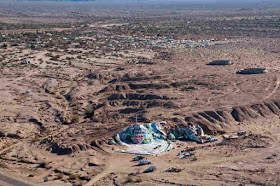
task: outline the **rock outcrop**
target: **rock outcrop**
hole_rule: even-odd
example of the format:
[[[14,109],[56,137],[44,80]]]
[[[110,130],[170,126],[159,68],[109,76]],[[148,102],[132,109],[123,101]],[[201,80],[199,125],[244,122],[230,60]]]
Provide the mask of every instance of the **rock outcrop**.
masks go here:
[[[58,153],[56,154],[62,155],[69,154],[77,152],[84,151],[91,149],[91,146],[87,144],[78,144],[80,143],[74,144],[65,144],[57,142],[54,142],[50,148],[47,150],[49,150],[53,153]]]
[[[200,125],[206,133],[211,134],[216,133],[214,132],[223,133],[229,131],[237,125],[234,124],[241,122],[247,121],[252,119],[261,118],[266,118],[271,116],[280,114],[280,101],[276,100],[267,101],[260,103],[255,103],[243,106],[236,106],[231,109],[227,110],[220,110],[206,111],[192,114],[192,115],[185,117],[185,121],[188,123]]]

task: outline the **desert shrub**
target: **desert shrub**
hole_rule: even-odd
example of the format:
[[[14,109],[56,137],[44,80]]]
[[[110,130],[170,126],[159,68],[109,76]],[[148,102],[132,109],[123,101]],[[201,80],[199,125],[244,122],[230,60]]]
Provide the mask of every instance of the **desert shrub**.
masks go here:
[[[40,139],[38,135],[35,135],[33,139],[30,141],[34,143],[39,141]]]
[[[142,178],[138,177],[135,181],[136,182],[142,182]]]
[[[85,109],[85,113],[83,114],[85,114],[85,118],[89,118],[93,117],[94,113],[94,111],[92,107],[88,107]]]
[[[190,160],[193,161],[197,161],[199,159],[196,157],[194,157]]]
[[[42,168],[46,168],[47,167],[47,163],[45,162],[43,162],[38,165]]]
[[[45,129],[45,133],[46,135],[50,135],[51,134],[51,130],[49,129]]]
[[[136,178],[134,178],[130,176],[126,179],[125,183],[137,183],[142,182],[142,179],[140,177]]]
[[[58,174],[57,177],[57,179],[61,180],[62,179],[65,177],[61,174]]]
[[[84,176],[79,178],[82,180],[90,181],[88,180],[90,180],[90,176]]]
[[[75,115],[73,115],[71,122],[74,123],[79,123],[79,117],[76,113]]]
[[[73,180],[77,180],[80,179],[80,176],[75,174],[71,174],[69,177],[69,179]]]
[[[126,179],[126,183],[133,183],[134,181],[135,180],[131,177],[129,177]]]

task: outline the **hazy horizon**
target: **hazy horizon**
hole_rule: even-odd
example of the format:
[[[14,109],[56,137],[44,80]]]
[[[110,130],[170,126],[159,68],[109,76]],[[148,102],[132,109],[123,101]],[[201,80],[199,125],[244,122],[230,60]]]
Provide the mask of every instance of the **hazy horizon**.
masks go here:
[[[178,4],[176,3],[185,4],[199,4],[203,3],[203,4],[207,3],[214,4],[247,4],[251,3],[268,4],[280,4],[280,1],[278,0],[245,0],[247,1],[241,0],[0,0],[0,2],[6,2],[6,3],[10,2],[29,1],[76,1],[88,1],[96,3],[100,3],[109,4],[113,3],[122,4]]]
[[[151,11],[151,10],[156,11],[171,10],[173,11],[187,9],[211,9],[222,10],[226,8],[256,8],[261,9],[269,7],[270,8],[276,8],[280,6],[280,1],[272,0],[245,0],[247,1],[241,0],[0,0],[0,9],[10,11],[18,11],[22,12],[37,11],[58,12],[62,11],[71,12],[77,12],[82,11],[89,12],[96,11],[94,12],[103,11],[128,11],[132,10]]]

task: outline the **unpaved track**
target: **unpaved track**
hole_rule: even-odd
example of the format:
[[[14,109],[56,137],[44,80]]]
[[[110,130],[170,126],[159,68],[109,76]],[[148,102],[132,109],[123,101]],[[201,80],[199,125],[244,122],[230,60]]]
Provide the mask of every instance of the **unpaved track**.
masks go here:
[[[32,186],[36,185],[32,183],[27,181],[27,180],[24,179],[26,178],[22,178],[18,175],[9,171],[9,172],[5,170],[1,169],[0,170],[0,185],[7,186]]]
[[[280,81],[278,81],[277,80],[276,85],[274,89],[266,98],[269,98],[275,94],[278,89],[280,85]]]
[[[4,175],[3,176],[0,172],[0,181],[1,179],[0,185],[7,186],[11,185],[18,186],[31,186],[31,184],[28,184],[18,180],[12,178]]]
[[[121,167],[124,166],[124,165],[129,163],[125,158],[121,159],[123,158],[118,158],[118,156],[112,156],[108,162],[105,168],[101,173],[97,175],[86,184],[84,185],[87,186],[91,186],[96,184],[94,183],[98,183],[97,182],[111,173],[112,173],[118,170],[120,166]]]
[[[98,181],[104,177],[111,173],[112,169],[112,166],[117,166],[113,164],[113,161],[111,164],[111,161],[109,161],[104,170],[105,171],[103,171],[99,174],[97,175],[86,184],[84,185],[87,186],[91,186],[93,185]]]

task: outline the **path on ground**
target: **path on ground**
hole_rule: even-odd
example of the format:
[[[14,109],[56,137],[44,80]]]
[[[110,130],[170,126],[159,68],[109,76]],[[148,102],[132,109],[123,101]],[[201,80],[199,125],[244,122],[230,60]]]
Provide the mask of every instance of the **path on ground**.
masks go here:
[[[276,84],[274,89],[266,98],[266,99],[269,98],[275,94],[278,89],[280,85],[280,81],[276,81]]]
[[[100,180],[111,173],[112,173],[119,169],[119,167],[121,167],[125,165],[126,164],[128,165],[129,163],[126,158],[121,158],[117,156],[119,155],[113,155],[115,156],[111,156],[104,170],[99,174],[93,177],[89,182],[84,185],[87,186],[91,186],[93,185]]]
[[[0,173],[0,178],[1,182],[0,180],[0,185],[4,185],[7,186],[11,185],[16,186],[31,186],[31,184],[28,184],[23,182],[10,177],[4,175]]]

